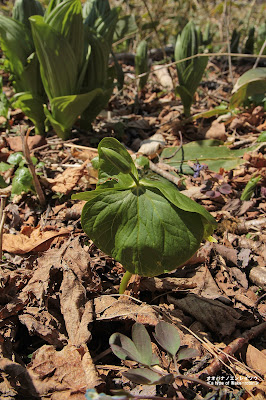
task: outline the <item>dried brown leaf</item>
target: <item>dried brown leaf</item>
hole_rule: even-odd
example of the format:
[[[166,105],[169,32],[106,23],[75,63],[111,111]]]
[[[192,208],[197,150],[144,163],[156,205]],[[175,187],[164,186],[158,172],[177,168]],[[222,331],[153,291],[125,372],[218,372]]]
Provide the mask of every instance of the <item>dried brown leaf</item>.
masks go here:
[[[161,134],[157,133],[152,136],[148,139],[142,141],[141,146],[138,151],[138,153],[149,156],[150,158],[154,158],[158,153],[160,153],[165,146],[165,142],[163,137]]]
[[[205,139],[215,139],[225,141],[227,138],[226,134],[225,127],[224,123],[220,123],[218,120],[214,120],[212,123],[210,128],[206,131],[205,135]]]
[[[19,394],[21,398],[25,399],[30,398],[38,398],[38,394],[29,376],[25,367],[21,365],[6,358],[1,358],[0,361],[1,381],[0,386],[1,394],[6,396],[7,395],[11,396],[13,392],[16,397],[11,397],[11,399],[18,398],[16,394]],[[3,399],[8,399],[8,397],[3,397]]]
[[[61,228],[60,230],[56,230],[55,227],[51,227],[47,226],[43,229],[39,226],[35,228],[27,227],[27,230],[22,230],[22,232],[16,235],[12,234],[3,234],[3,250],[12,253],[19,254],[23,254],[31,252],[41,252],[47,250],[50,246],[53,239],[59,236],[65,236],[70,234],[69,230],[65,228]]]
[[[247,365],[258,373],[262,375],[266,375],[266,355],[253,346],[249,344],[247,350],[246,355],[246,359]]]
[[[177,299],[172,296],[168,296],[170,302],[176,305],[183,311],[193,316],[197,320],[203,324],[212,332],[213,332],[222,338],[231,335],[235,330],[240,321],[241,314],[239,313],[231,307],[227,306],[220,302],[216,300],[207,299],[191,294],[189,294],[183,298]]]
[[[67,194],[71,192],[73,189],[78,183],[81,178],[86,172],[87,165],[89,161],[90,160],[86,160],[80,167],[67,168],[62,174],[57,175],[55,179],[50,178],[46,178],[46,181],[49,183],[52,190],[53,191],[57,193]]]
[[[89,352],[86,346],[76,347],[72,345],[68,345],[58,352],[53,346],[44,345],[33,354],[31,363],[27,367],[28,373],[39,396],[48,396],[52,400],[84,400],[84,396],[86,389],[96,387],[103,383],[96,370],[91,359]]]
[[[148,305],[144,304],[139,305],[134,303],[131,299],[122,297],[118,300],[117,300],[110,296],[102,296],[95,299],[94,302],[96,318],[98,320],[128,320],[137,321],[137,322],[154,326],[159,322],[158,315],[152,307]]]
[[[39,336],[48,343],[52,344],[60,348],[67,343],[67,336],[63,322],[59,315],[56,316],[43,309],[39,305],[35,307],[26,307],[23,312],[19,317],[20,322],[26,326],[28,330],[30,335],[37,335]]]
[[[35,135],[33,136],[29,136],[27,142],[29,149],[31,150],[38,147],[43,145],[46,144],[46,140],[44,136],[39,135]],[[9,146],[14,152],[23,151],[21,136],[16,136],[14,137],[6,137],[6,140]]]
[[[92,303],[87,298],[87,292],[96,292],[101,290],[101,283],[99,277],[92,269],[90,265],[91,261],[90,255],[83,249],[79,242],[79,238],[77,237],[71,241],[67,241],[60,249],[49,249],[38,261],[38,267],[34,272],[32,277],[20,295],[21,299],[31,297],[31,306],[28,306],[20,317],[20,321],[27,326],[29,332],[40,336],[49,343],[58,346],[64,345],[68,339],[73,344],[80,345],[87,342],[91,335],[87,325],[92,321]]]

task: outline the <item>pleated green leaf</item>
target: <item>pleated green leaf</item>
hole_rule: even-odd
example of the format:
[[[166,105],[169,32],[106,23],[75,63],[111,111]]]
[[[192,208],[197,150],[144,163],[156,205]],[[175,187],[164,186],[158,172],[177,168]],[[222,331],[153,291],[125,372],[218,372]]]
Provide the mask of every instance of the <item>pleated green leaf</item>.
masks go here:
[[[20,108],[30,119],[34,123],[35,127],[35,132],[38,134],[44,134],[44,126],[45,116],[43,108],[43,98],[36,96],[29,92],[25,92],[23,93],[17,93],[14,97],[14,101],[13,105],[18,108]]]
[[[201,56],[181,62],[176,65],[179,83],[179,86],[176,90],[180,95],[182,102],[184,106],[185,116],[190,116],[190,110],[194,95],[201,80],[208,61],[208,56]],[[197,31],[192,20],[185,27],[177,39],[175,49],[175,60],[179,61],[198,54],[200,51],[199,37],[201,33]]]
[[[86,91],[89,91],[97,87],[105,88],[107,82],[108,74],[107,75],[108,69],[109,55],[110,51],[108,45],[104,39],[97,33],[90,29],[86,29],[86,39],[91,49],[89,58],[88,63],[86,75],[84,80],[83,85]]]
[[[33,53],[34,49],[33,43],[31,38],[30,31],[21,23],[13,19],[0,15],[0,41],[1,47],[7,59],[9,60],[11,72],[19,76],[23,72],[25,65],[26,67],[28,57]]]
[[[78,117],[90,103],[97,95],[101,94],[101,89],[96,89],[88,93],[76,95],[64,96],[59,97],[51,99],[51,114],[46,107],[45,112],[48,119],[52,125],[56,133],[64,140],[68,138],[71,129]]]
[[[116,7],[111,10],[110,11],[105,17],[100,16],[95,22],[93,27],[98,34],[102,36],[107,43],[110,48],[109,50],[110,52],[113,40],[113,38],[120,11],[120,8]]]
[[[99,17],[103,17],[102,18],[106,17],[111,10],[110,8],[109,1],[107,0],[88,0],[84,3],[83,12],[83,17],[85,20],[85,24],[91,27],[93,27],[96,21]]]
[[[38,59],[36,53],[32,53],[27,59],[27,63],[21,74],[16,75],[16,90],[19,92],[31,92],[35,96],[45,97],[44,89],[42,83],[40,73],[40,67]]]
[[[80,70],[82,66],[84,55],[84,31],[82,15],[82,8],[80,0],[66,0],[62,3],[59,3],[49,14],[45,16],[44,21],[63,36],[69,43],[76,57],[77,62]]]
[[[96,117],[107,105],[113,91],[113,86],[103,91],[97,96],[96,96],[90,104],[82,114],[82,120],[85,127],[88,127],[91,122],[93,122]]]
[[[16,0],[12,11],[12,17],[16,20],[22,23],[30,30],[30,25],[29,18],[33,15],[44,15],[44,10],[41,4],[38,0]]]
[[[40,63],[41,71],[41,75],[44,87],[50,101],[56,97],[67,96],[76,94],[77,90],[76,84],[78,73],[78,66],[75,55],[70,44],[68,42],[63,36],[46,23],[45,23],[42,16],[32,16],[30,20],[32,28],[32,33],[37,55]]]

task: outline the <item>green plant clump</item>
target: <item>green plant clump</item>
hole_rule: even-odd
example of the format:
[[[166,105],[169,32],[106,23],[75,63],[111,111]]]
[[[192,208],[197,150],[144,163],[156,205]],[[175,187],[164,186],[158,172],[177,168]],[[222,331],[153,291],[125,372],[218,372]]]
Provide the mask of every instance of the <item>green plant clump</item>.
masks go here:
[[[73,125],[79,116],[82,116],[83,127],[88,128],[97,115],[106,105],[112,93],[114,76],[113,70],[108,65],[114,33],[120,10],[118,7],[111,9],[108,0],[88,0],[83,7],[80,0],[51,0],[45,12],[37,0],[26,1],[16,0],[12,18],[0,15],[0,43],[7,60],[8,69],[12,73],[16,92],[15,98],[16,104],[34,123],[39,134],[44,132],[44,123],[52,125],[53,129],[61,138],[65,139],[69,137]]]
[[[110,337],[109,342],[111,349],[116,356],[123,360],[129,359],[137,362],[142,365],[142,367],[129,370],[122,374],[136,384],[168,384],[173,382],[175,377],[172,373],[160,373],[152,369],[152,367],[159,364],[159,359],[152,351],[152,345],[150,337],[144,325],[139,323],[135,323],[132,328],[132,340],[126,336],[120,333],[115,333]],[[174,361],[176,371],[178,374],[178,368],[177,363],[181,361],[193,358],[198,356],[198,350],[191,348],[180,348],[181,344],[179,333],[176,328],[172,325],[161,320],[155,327],[155,332],[153,335],[158,344],[165,350]]]
[[[202,240],[210,236],[215,228],[215,220],[202,206],[180,193],[174,185],[157,175],[149,174],[140,178],[133,160],[126,149],[114,138],[104,138],[98,146],[99,162],[99,181],[96,190],[73,195],[72,199],[87,200],[82,212],[81,222],[84,230],[97,247],[117,260],[128,270],[122,283],[121,292],[123,292],[130,274],[136,274],[152,277],[174,269],[187,261],[198,249]]]

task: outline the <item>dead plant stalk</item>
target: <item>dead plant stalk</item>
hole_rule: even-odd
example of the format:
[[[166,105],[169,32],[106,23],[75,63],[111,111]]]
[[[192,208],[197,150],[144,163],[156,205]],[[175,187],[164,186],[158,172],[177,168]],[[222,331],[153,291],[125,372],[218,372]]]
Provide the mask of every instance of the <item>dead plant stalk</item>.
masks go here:
[[[31,159],[30,155],[30,151],[27,142],[30,133],[32,129],[33,128],[28,128],[27,132],[25,137],[25,133],[22,128],[21,131],[21,137],[24,156],[26,160],[27,164],[32,176],[34,185],[37,195],[38,198],[40,202],[41,207],[45,207],[46,203],[45,197],[39,181],[35,171],[35,168]]]

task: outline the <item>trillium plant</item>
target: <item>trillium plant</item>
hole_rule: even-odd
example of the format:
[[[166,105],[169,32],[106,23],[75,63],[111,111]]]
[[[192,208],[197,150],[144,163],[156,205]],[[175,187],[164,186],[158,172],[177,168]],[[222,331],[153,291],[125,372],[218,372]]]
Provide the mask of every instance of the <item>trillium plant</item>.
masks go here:
[[[115,138],[104,138],[98,146],[99,162],[99,181],[96,190],[73,195],[72,199],[87,200],[82,212],[81,221],[83,229],[97,247],[120,262],[127,269],[120,286],[120,293],[123,293],[132,274],[138,274],[142,276],[152,277],[175,269],[186,262],[198,249],[202,240],[209,237],[213,232],[216,222],[207,210],[181,193],[173,184],[155,174],[149,173],[140,176],[131,157],[125,148]]]

